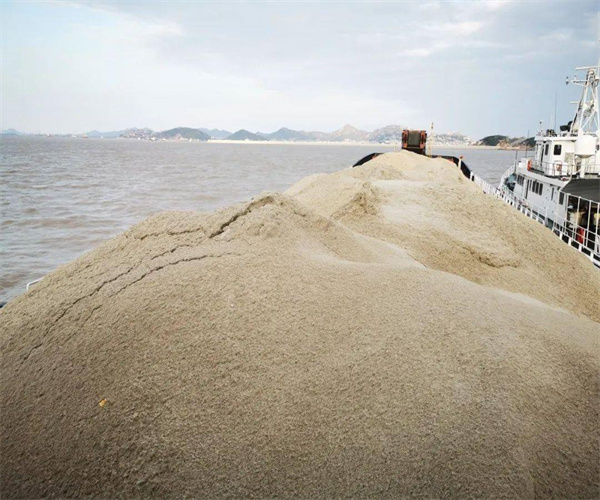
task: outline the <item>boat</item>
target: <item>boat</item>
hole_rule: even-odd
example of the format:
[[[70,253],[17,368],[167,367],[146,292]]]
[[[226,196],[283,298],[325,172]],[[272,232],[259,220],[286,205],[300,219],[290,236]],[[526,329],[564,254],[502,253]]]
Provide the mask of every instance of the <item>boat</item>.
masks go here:
[[[532,153],[517,160],[502,176],[499,187],[495,189],[479,179],[473,179],[489,194],[493,194],[526,215],[542,223],[566,243],[583,253],[600,269],[600,110],[598,106],[598,85],[600,77],[600,63],[596,66],[575,68],[578,73],[584,72],[584,77],[576,77],[566,82],[583,87],[574,117],[568,124],[560,126],[558,131],[553,129],[539,130],[535,137],[535,145]]]

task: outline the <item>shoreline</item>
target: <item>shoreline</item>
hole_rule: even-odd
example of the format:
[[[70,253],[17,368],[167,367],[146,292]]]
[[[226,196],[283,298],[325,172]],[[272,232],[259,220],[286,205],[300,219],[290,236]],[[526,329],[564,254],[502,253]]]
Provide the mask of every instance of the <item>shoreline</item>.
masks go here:
[[[210,139],[206,141],[182,139],[183,140],[159,140],[155,141],[151,140],[117,137],[106,138],[102,137],[91,137],[87,138],[77,137],[59,136],[27,135],[25,136],[3,136],[14,138],[30,138],[32,137],[44,139],[50,138],[69,139],[101,140],[105,141],[116,140],[128,140],[136,142],[161,143],[195,143],[218,144],[245,145],[288,145],[311,146],[331,146],[364,147],[368,146],[375,147],[388,148],[396,150],[401,150],[401,143],[378,143],[363,141],[349,142],[339,141],[286,141],[268,140],[254,141],[246,140]],[[525,151],[525,148],[502,148],[495,146],[473,145],[455,145],[435,144],[435,141],[432,149],[481,150],[514,151]]]
[[[308,146],[312,145],[327,146],[363,146],[382,147],[395,148],[401,150],[401,143],[390,144],[386,143],[360,142],[312,141],[239,141],[223,139],[209,139],[207,143],[221,144],[266,145],[304,145]],[[434,145],[432,149],[462,149],[485,150],[508,150],[492,146],[462,145]]]

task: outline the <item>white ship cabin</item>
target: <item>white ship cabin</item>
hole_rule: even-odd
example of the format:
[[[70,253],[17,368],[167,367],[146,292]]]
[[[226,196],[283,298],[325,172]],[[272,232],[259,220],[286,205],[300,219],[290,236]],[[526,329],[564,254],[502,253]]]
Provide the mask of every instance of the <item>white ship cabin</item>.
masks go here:
[[[563,129],[570,128],[571,124],[561,127],[561,135],[557,135],[553,130],[547,130],[545,135],[535,137],[536,145],[534,156],[523,158],[516,169],[538,173],[546,177],[570,178],[575,177],[600,176],[600,155],[597,137],[591,134],[574,135]]]
[[[558,134],[551,128],[544,133],[539,132],[535,139],[535,155],[531,158],[523,158],[517,165],[517,173],[525,174],[530,172],[536,174],[540,174],[547,178],[560,178],[563,182],[578,178],[600,178],[600,110],[598,100],[598,83],[600,79],[600,66],[592,66],[577,69],[587,71],[585,79],[574,78],[571,82],[583,88],[574,118],[566,125],[561,126]]]
[[[595,135],[587,135],[572,136],[568,131],[559,136],[555,134],[553,130],[548,130],[545,135],[535,137],[536,144],[534,155],[525,157],[518,161],[514,173],[514,194],[535,205],[542,211],[555,212],[557,204],[565,207],[563,195],[559,197],[559,190],[564,187],[567,182],[576,179],[600,179],[600,153],[598,149],[598,141]],[[560,128],[571,128],[571,124]]]

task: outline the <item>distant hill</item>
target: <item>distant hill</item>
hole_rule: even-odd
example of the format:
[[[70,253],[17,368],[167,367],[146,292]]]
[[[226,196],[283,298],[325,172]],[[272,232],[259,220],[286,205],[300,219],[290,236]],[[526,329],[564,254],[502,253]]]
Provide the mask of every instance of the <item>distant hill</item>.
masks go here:
[[[531,148],[535,147],[535,137],[531,137],[527,138],[519,138],[515,144],[515,145],[523,147]]]
[[[25,135],[25,134],[16,130],[12,128],[9,129],[1,130],[0,135],[11,136],[16,136]]]
[[[492,136],[487,136],[478,141],[478,145],[487,146],[498,146],[500,143],[510,141],[510,137],[503,135],[490,135]]]
[[[206,141],[212,138],[208,134],[198,129],[183,127],[179,127],[172,129],[155,133],[152,135],[158,139],[191,139],[195,140]]]
[[[358,129],[348,124],[340,129],[328,134],[328,140],[333,141],[355,141],[355,142],[367,140],[369,133]]]
[[[197,130],[199,130],[210,136],[211,138],[216,139],[222,139],[226,138],[231,135],[233,134],[227,130],[215,129],[200,128]]]
[[[487,136],[478,141],[476,145],[499,147],[501,148],[506,147],[514,148],[515,147],[533,147],[535,144],[535,138],[533,137],[528,138],[520,137],[512,138],[508,136],[504,135],[490,135],[492,136]]]
[[[402,138],[402,131],[407,128],[403,126],[399,125],[389,125],[382,128],[377,129],[373,131],[367,135],[366,140],[370,142],[385,143],[397,142],[401,142]]]
[[[307,132],[301,131],[297,131],[284,127],[283,127],[275,132],[267,134],[257,133],[258,135],[263,136],[269,140],[286,141],[310,141],[315,140],[314,136]]]
[[[245,129],[241,129],[226,138],[227,140],[243,141],[247,140],[252,141],[263,141],[268,139],[260,135],[252,133]]]

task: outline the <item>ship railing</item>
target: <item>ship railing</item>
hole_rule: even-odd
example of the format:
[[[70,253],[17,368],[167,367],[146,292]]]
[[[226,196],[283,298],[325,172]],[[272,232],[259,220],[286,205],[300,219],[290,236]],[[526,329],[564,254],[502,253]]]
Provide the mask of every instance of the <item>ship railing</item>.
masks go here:
[[[499,188],[489,183],[475,174],[471,172],[470,179],[482,189],[484,193],[498,197],[499,192]]]
[[[600,163],[590,163],[586,162],[582,165],[577,165],[573,162],[551,161],[542,161],[525,158],[520,161],[526,161],[527,166],[531,160],[531,170],[547,176],[559,177],[572,175],[578,172],[583,168],[584,174],[596,174],[600,173]]]
[[[596,220],[600,220],[600,204],[579,197],[569,196],[568,202],[577,207],[587,205],[590,209],[587,213],[586,227],[565,218],[557,213],[548,213],[547,208],[540,206],[518,196],[503,187],[504,183],[500,184],[501,188],[496,187],[475,174],[471,173],[470,180],[480,187],[484,193],[494,197],[508,204],[530,218],[542,224],[552,231],[566,243],[586,255],[600,269],[600,243],[599,224],[592,230],[591,218],[596,214]],[[595,205],[595,211],[591,210]],[[511,174],[507,172],[506,176]]]
[[[502,200],[520,210],[519,211],[542,224],[551,230],[566,243],[588,256],[594,264],[600,267],[600,237],[597,226],[593,231],[590,221],[593,214],[589,211],[584,226],[556,213],[548,213],[547,208],[539,206],[506,191],[502,195]],[[578,197],[571,197],[571,203],[575,204],[583,200]],[[596,205],[596,213],[599,209],[597,203]],[[585,203],[590,203],[586,199]]]
[[[508,178],[512,175],[516,173],[517,163],[517,162],[514,163],[512,167],[507,170],[502,176],[500,180],[500,186],[503,186]]]

